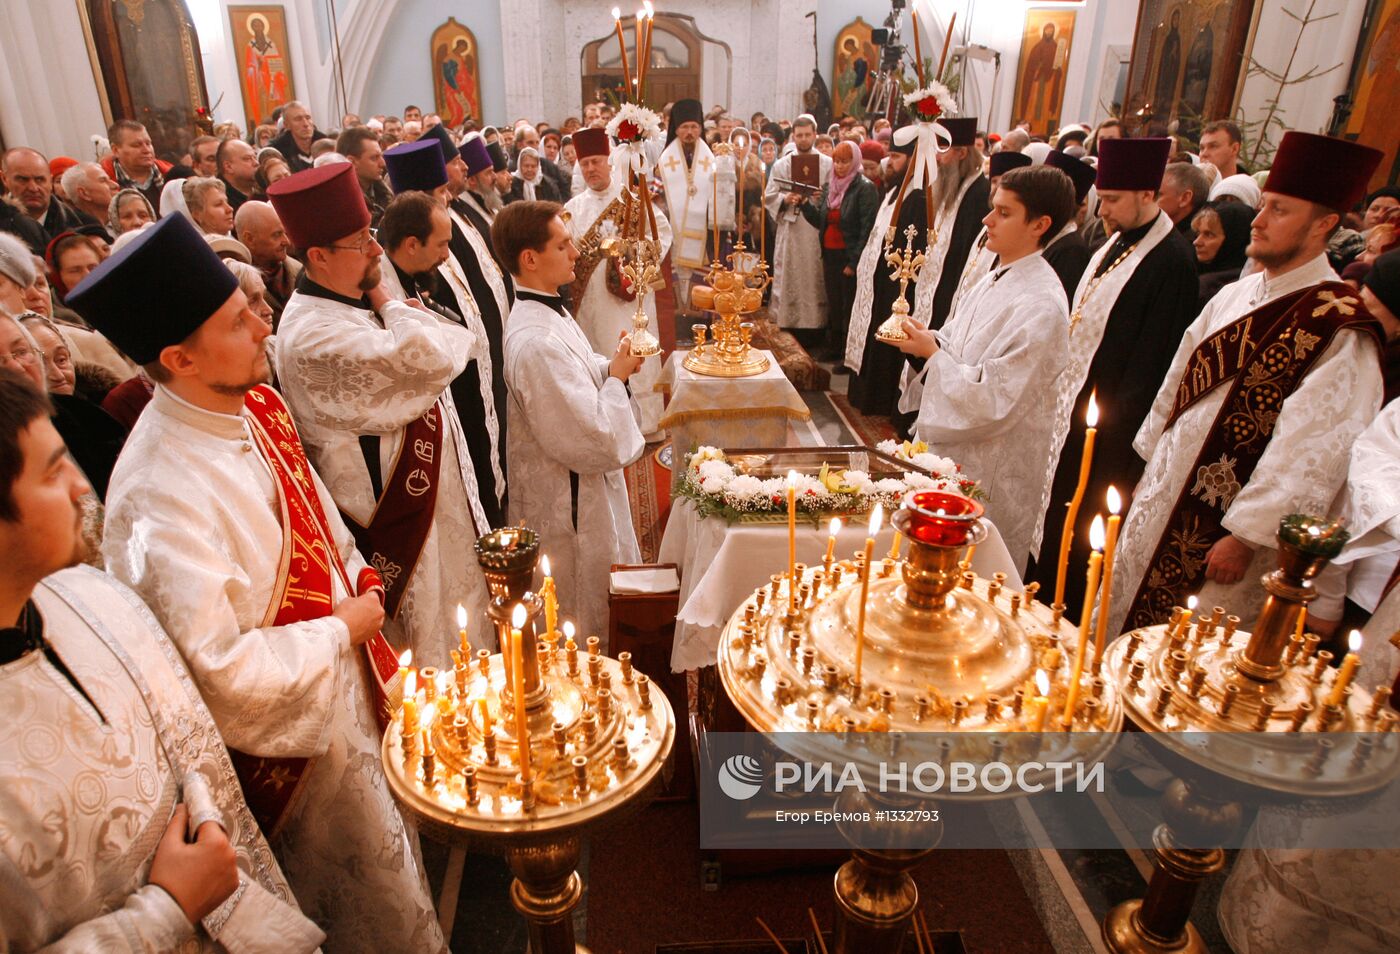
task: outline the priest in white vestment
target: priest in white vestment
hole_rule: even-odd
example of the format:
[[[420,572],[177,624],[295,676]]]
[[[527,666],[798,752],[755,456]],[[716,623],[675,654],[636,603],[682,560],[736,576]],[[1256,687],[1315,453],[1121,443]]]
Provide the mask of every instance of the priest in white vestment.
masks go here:
[[[7,716],[0,724],[0,884],[0,949],[123,952],[166,950],[314,950],[325,936],[296,906],[292,893],[243,797],[218,731],[176,650],[144,604],[114,579],[87,566],[79,522],[86,483],[49,419],[50,409],[40,392],[11,371],[0,371],[0,405],[7,409],[0,450],[19,466],[1,492],[13,512],[0,516],[0,539],[9,567],[0,584],[0,691],[7,702]]]
[[[572,281],[577,250],[562,219],[551,213],[549,204],[519,202],[506,207],[493,225],[493,240],[513,267],[517,296],[507,330],[505,371],[510,394],[509,466],[512,474],[511,518],[539,532],[558,587],[561,615],[575,617],[581,635],[607,638],[610,565],[636,563],[640,559],[623,472],[646,448],[627,393],[627,383],[643,361],[630,355],[630,340],[620,337],[610,357],[597,354],[555,290]]]
[[[270,328],[252,312],[232,276],[182,216],[162,220],[97,268],[67,301],[157,379],[157,387],[118,460],[109,490],[104,552],[110,572],[142,596],[178,647],[239,769],[245,796],[262,822],[301,907],[327,934],[326,950],[445,950],[413,831],[405,826],[387,786],[379,756],[382,716],[396,687],[396,660],[377,629],[384,618],[381,580],[360,556],[328,493],[307,461],[289,414],[277,392],[262,384],[269,370],[263,347]],[[155,312],[145,306],[156,281],[170,303]]]
[[[467,608],[469,634],[489,648],[495,635],[484,613],[490,597],[473,549],[476,540],[490,529],[480,501],[473,467],[448,386],[463,370],[475,347],[472,332],[414,303],[389,300],[380,287],[380,247],[369,232],[367,213],[336,165],[288,177],[268,192],[295,246],[305,251],[306,269],[284,311],[278,334],[277,372],[310,457],[343,514],[352,521],[366,559],[385,578],[390,619],[386,632],[397,647],[411,646],[417,664],[451,668],[450,651],[457,646],[456,605]]]
[[[780,328],[817,329],[825,327],[827,319],[827,303],[821,262],[821,232],[802,215],[800,205],[815,199],[830,177],[833,164],[831,158],[815,150],[816,124],[810,116],[802,115],[794,121],[791,132],[794,151],[776,160],[764,192],[764,206],[776,222],[772,248],[773,276],[769,312]],[[817,167],[817,182],[805,182],[810,192],[794,189],[794,161]]]
[[[1351,445],[1380,408],[1382,388],[1378,327],[1327,263],[1326,243],[1342,212],[1360,199],[1381,154],[1360,144],[1291,131],[1285,135],[1266,185],[1264,206],[1254,221],[1249,254],[1263,269],[1218,292],[1188,329],[1133,446],[1147,463],[1123,526],[1115,571],[1109,633],[1166,620],[1174,606],[1197,594],[1202,606],[1223,606],[1249,626],[1263,605],[1262,575],[1277,567],[1276,536],[1281,518],[1296,512],[1325,513],[1344,484]],[[1229,421],[1218,420],[1229,398]]]
[[[703,137],[703,108],[698,100],[682,99],[673,104],[669,119],[666,144],[656,162],[655,174],[660,183],[666,211],[675,233],[671,256],[675,295],[679,314],[692,314],[688,288],[702,277],[707,268],[715,163],[713,154]]]
[[[580,130],[574,137],[578,165],[587,187],[566,203],[567,224],[581,257],[575,264],[573,312],[594,350],[600,354],[612,354],[620,334],[631,333],[637,293],[618,270],[619,260],[608,255],[602,244],[606,239],[620,235],[625,222],[622,171],[613,169],[607,132],[597,128]],[[665,405],[659,386],[662,362],[660,356],[645,360],[628,382],[644,435],[660,439],[659,422]],[[670,224],[661,208],[655,211],[661,259],[670,251],[672,236]],[[644,309],[650,320],[652,333],[657,334],[655,296],[643,288]]]
[[[1037,552],[1050,485],[1044,459],[1055,452],[1051,446],[1057,380],[1068,359],[1068,307],[1062,287],[1040,250],[1074,213],[1073,185],[1058,171],[1041,168],[1007,172],[985,219],[988,249],[1000,257],[998,267],[971,287],[940,332],[930,332],[911,318],[904,322],[909,338],[897,345],[904,353],[927,360],[901,396],[900,411],[918,414],[912,432],[936,454],[955,460],[986,494],[987,517],[997,526],[1020,573]]]

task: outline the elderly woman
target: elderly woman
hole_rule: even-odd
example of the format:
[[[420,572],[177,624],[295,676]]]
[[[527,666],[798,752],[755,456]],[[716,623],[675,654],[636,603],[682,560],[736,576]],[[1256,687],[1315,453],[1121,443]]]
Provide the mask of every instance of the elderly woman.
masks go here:
[[[228,201],[225,182],[217,178],[196,176],[183,179],[182,192],[189,215],[199,229],[207,235],[227,235],[232,231],[234,222],[234,209]]]
[[[144,195],[136,189],[127,188],[119,191],[112,199],[109,205],[108,220],[109,232],[115,237],[154,221],[156,217],[155,211]]]
[[[73,349],[60,329],[48,319],[38,314],[29,313],[20,316],[19,320],[43,356],[46,374],[47,390],[52,394],[74,395],[77,387],[77,371],[73,356]]]
[[[1217,201],[1208,202],[1197,212],[1191,222],[1198,265],[1199,283],[1198,308],[1202,308],[1222,288],[1238,279],[1246,262],[1246,249],[1250,240],[1251,224],[1255,216],[1254,210],[1237,201]]]
[[[505,200],[507,204],[521,200],[563,202],[554,184],[545,177],[541,169],[540,157],[535,148],[527,146],[521,149],[517,157],[516,169],[513,174],[509,196]]]
[[[833,150],[832,173],[817,202],[803,203],[802,213],[811,225],[822,233],[823,274],[828,303],[828,345],[831,357],[839,362],[844,353],[849,319],[855,292],[857,268],[875,219],[880,201],[877,187],[862,174],[861,155],[855,143],[848,140],[836,144]]]
[[[252,198],[265,200],[268,187],[275,182],[290,175],[291,169],[283,156],[275,150],[269,150],[267,155],[260,155],[257,170],[255,177],[256,188]]]

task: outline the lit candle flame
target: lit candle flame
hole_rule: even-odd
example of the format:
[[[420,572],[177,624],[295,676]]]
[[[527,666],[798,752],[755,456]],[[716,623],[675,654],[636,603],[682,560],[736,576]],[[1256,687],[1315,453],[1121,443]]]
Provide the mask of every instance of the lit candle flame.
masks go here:
[[[616,6],[612,8],[611,13],[615,20],[620,20],[620,8]]]
[[[832,537],[836,537],[840,532],[842,525],[840,518],[833,517],[830,522],[829,527],[829,535]]]
[[[511,620],[512,628],[517,630],[522,629],[529,616],[525,608],[522,604],[517,604],[513,610]]]
[[[1187,608],[1190,612],[1194,613],[1198,605],[1199,601],[1197,596],[1193,595],[1188,597],[1187,604]]]
[[[1089,537],[1092,549],[1097,550],[1102,550],[1105,545],[1105,527],[1102,515],[1096,515],[1091,525]]]
[[[1097,427],[1099,412],[1096,397],[1096,390],[1091,392],[1086,411],[1086,423],[1088,427]]]
[[[1043,696],[1048,696],[1050,686],[1048,674],[1043,670],[1038,670],[1035,676],[1035,681],[1038,695]]]
[[[645,12],[639,8],[635,13],[636,20],[640,23],[645,19]]]
[[[869,529],[869,536],[872,538],[877,535],[882,525],[883,519],[883,509],[880,503],[877,502],[871,513],[871,517]]]
[[[410,669],[405,678],[403,689],[404,698],[412,698],[416,693],[416,670]]]
[[[1109,511],[1112,515],[1116,515],[1120,514],[1122,504],[1120,495],[1114,486],[1110,485],[1107,492],[1107,504]]]
[[[573,640],[576,631],[572,621],[566,620],[561,627],[566,640]]]
[[[465,629],[467,624],[467,613],[464,606],[460,603],[456,606],[456,616],[459,629]]]
[[[786,482],[786,487],[793,490],[796,486],[798,474],[795,470],[791,470],[787,473]]]
[[[412,653],[411,649],[406,649],[399,657],[399,665],[403,668],[410,668],[412,661]]]
[[[542,570],[545,577],[552,577],[550,561],[547,555],[543,555],[541,561]]]
[[[1350,652],[1355,653],[1360,651],[1363,639],[1362,634],[1359,630],[1353,629],[1350,634],[1348,644]]]
[[[643,5],[649,19],[650,18],[654,17],[654,7],[650,0],[645,0]]]

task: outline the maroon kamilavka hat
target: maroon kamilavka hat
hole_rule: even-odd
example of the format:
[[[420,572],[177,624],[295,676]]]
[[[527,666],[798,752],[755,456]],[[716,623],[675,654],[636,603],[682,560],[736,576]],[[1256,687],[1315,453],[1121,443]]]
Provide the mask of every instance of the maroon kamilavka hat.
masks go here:
[[[1099,140],[1099,158],[1095,185],[1099,191],[1157,191],[1160,187],[1172,143],[1168,137]]]
[[[610,152],[610,140],[606,131],[601,128],[585,128],[576,131],[573,135],[572,139],[576,152],[576,158],[580,160],[592,156],[608,156]]]
[[[267,194],[283,225],[292,244],[299,249],[328,246],[370,225],[371,219],[353,166],[345,161],[303,171],[281,179],[269,186]]]
[[[1262,190],[1310,201],[1340,213],[1348,211],[1364,198],[1370,179],[1383,157],[1382,151],[1352,141],[1305,132],[1289,131],[1283,136]]]

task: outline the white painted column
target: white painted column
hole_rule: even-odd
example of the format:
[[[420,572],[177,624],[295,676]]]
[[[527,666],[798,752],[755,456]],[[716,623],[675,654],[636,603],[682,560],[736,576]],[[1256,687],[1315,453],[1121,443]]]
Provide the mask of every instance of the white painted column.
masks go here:
[[[98,90],[99,79],[89,65],[76,0],[50,0],[44,3],[0,2],[0,34],[7,38],[0,46],[0,129],[8,146],[27,145],[50,156],[67,155],[84,160],[95,158],[91,136],[105,136],[106,123]]]

